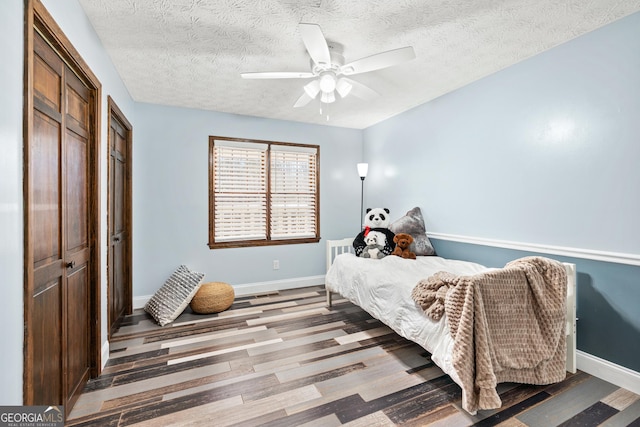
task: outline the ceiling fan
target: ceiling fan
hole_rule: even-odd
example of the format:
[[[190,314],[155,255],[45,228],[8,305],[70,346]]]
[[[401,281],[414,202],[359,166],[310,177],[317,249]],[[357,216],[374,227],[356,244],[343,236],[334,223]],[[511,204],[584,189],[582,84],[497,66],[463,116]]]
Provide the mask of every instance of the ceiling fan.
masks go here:
[[[415,58],[415,53],[411,46],[391,50],[376,54],[346,63],[342,54],[342,49],[341,45],[326,40],[319,25],[307,23],[299,23],[299,29],[306,49],[311,58],[311,70],[300,72],[249,72],[241,73],[241,77],[247,79],[287,79],[296,78],[313,80],[303,86],[304,91],[295,103],[294,107],[303,107],[319,96],[322,103],[331,103],[336,101],[336,92],[342,99],[350,94],[365,100],[370,100],[380,95],[376,91],[361,83],[347,77],[353,75],[390,67]]]

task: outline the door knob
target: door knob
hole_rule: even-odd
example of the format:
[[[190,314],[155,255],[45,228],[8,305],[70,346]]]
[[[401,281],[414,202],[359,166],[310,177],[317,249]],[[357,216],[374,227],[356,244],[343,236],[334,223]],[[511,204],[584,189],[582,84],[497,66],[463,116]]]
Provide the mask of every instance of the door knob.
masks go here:
[[[76,264],[75,261],[70,261],[72,262],[68,262],[66,265],[67,268],[74,268]]]
[[[119,242],[120,241],[120,237],[114,237],[114,242]]]

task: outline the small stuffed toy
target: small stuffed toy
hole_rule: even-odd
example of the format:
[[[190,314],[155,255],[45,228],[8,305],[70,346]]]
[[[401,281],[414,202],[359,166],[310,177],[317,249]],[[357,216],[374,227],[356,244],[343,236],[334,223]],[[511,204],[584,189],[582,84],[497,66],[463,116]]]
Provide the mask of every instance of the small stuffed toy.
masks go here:
[[[411,252],[409,249],[410,244],[413,242],[413,238],[410,234],[404,233],[397,233],[394,238],[394,242],[396,243],[396,247],[392,253],[392,255],[396,255],[408,259],[416,259],[415,253]]]
[[[375,231],[371,231],[364,237],[366,245],[362,253],[362,258],[370,258],[379,259],[385,256],[383,252],[384,246],[378,243],[380,241],[386,241],[386,237],[383,233]]]
[[[385,208],[368,208],[364,220],[364,229],[356,237],[353,242],[356,256],[363,257],[364,250],[367,245],[365,238],[370,232],[378,232],[377,244],[382,246],[381,252],[382,256],[378,255],[377,258],[378,259],[391,254],[395,247],[394,236],[396,235],[388,228],[390,223],[389,214],[389,209]]]

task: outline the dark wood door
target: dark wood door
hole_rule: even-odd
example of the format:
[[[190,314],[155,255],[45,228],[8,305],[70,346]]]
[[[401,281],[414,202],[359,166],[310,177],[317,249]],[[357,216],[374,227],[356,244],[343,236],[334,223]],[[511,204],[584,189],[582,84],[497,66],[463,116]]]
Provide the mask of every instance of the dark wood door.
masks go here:
[[[32,127],[26,158],[28,174],[27,187],[28,235],[26,241],[26,258],[32,262],[33,280],[27,282],[27,345],[25,373],[25,403],[39,405],[63,404],[69,411],[90,376],[91,364],[91,268],[92,256],[90,216],[95,214],[90,195],[90,158],[89,153],[91,92],[42,37],[34,30],[33,38]]]
[[[109,152],[109,208],[108,212],[109,246],[108,266],[109,278],[108,289],[109,329],[110,335],[116,331],[123,316],[132,312],[131,290],[131,217],[131,179],[131,163],[130,159],[131,147],[131,126],[110,98],[109,100],[110,115]]]
[[[65,87],[64,94],[66,109],[64,120],[64,135],[62,139],[64,155],[62,159],[63,180],[62,185],[64,189],[63,208],[65,223],[63,227],[64,268],[63,273],[66,283],[63,294],[65,298],[63,306],[63,334],[66,346],[64,352],[66,364],[65,375],[65,398],[67,402],[79,395],[88,379],[90,370],[89,351],[91,320],[89,316],[90,298],[89,264],[90,256],[89,231],[89,220],[88,215],[91,209],[87,192],[89,179],[88,158],[89,125],[88,121],[89,103],[89,91],[69,68],[65,68]]]

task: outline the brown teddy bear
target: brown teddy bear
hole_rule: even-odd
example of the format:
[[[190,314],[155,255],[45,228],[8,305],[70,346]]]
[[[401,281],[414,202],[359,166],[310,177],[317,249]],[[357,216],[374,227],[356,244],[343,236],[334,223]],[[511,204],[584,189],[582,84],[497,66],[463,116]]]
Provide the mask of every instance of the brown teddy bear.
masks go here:
[[[410,244],[413,242],[413,238],[410,234],[404,233],[397,233],[393,239],[396,244],[396,246],[392,254],[399,256],[403,258],[412,259],[416,259],[415,253],[410,251],[409,248]]]

